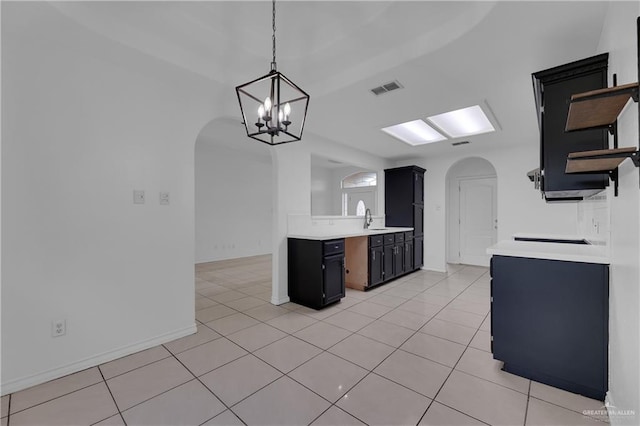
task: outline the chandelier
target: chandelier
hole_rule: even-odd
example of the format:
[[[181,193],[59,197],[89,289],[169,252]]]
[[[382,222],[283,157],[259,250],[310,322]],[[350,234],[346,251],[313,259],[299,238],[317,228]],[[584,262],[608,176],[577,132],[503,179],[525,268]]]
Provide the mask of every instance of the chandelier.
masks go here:
[[[236,87],[236,91],[247,136],[270,145],[274,145],[301,140],[309,101],[309,95],[276,69],[276,30],[275,19],[276,15],[275,0],[272,0],[272,59],[270,72],[262,77]]]

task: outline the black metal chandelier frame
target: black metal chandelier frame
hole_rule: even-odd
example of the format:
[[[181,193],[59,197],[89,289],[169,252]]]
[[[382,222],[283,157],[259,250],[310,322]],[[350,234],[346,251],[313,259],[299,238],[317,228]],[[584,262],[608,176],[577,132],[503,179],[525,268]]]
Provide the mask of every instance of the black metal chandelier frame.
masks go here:
[[[307,113],[310,96],[283,74],[277,70],[276,59],[276,51],[275,0],[272,0],[272,50],[273,58],[270,73],[249,82],[235,87],[247,136],[269,145],[277,145],[301,140]],[[290,120],[292,108],[291,104],[297,104],[303,111],[298,131]],[[247,107],[243,103],[243,97],[247,101],[258,107],[257,121],[247,115]],[[268,89],[264,100],[251,89],[257,87],[262,87],[266,85]],[[283,85],[287,90],[288,95],[284,96],[282,91]]]

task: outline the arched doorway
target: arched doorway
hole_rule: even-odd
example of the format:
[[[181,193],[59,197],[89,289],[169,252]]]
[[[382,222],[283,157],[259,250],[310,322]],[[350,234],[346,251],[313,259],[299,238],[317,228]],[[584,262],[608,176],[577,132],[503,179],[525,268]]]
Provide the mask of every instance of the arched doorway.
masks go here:
[[[488,266],[490,257],[486,253],[486,249],[497,241],[497,228],[498,224],[497,211],[497,175],[494,167],[490,162],[482,158],[470,157],[459,161],[450,167],[447,173],[446,182],[447,187],[446,198],[448,215],[447,232],[447,262],[483,266]]]

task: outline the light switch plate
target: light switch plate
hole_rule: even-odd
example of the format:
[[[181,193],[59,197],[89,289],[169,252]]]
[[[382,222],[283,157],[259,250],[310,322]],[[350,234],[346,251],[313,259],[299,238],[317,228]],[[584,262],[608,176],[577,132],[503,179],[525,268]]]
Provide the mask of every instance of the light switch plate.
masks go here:
[[[159,201],[160,205],[169,205],[170,203],[170,193],[168,192],[160,192],[159,195]]]
[[[133,200],[134,204],[144,204],[145,202],[145,191],[143,190],[134,190],[133,193]]]

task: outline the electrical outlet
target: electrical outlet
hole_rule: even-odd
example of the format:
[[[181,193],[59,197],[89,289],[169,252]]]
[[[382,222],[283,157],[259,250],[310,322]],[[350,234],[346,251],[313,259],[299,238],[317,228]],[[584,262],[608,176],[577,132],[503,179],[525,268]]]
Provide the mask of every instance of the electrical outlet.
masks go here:
[[[159,201],[160,205],[169,205],[170,203],[170,193],[168,192],[160,192],[159,195]]]
[[[51,326],[51,336],[53,337],[57,337],[64,336],[66,333],[66,320],[64,319],[58,319],[60,320],[56,320],[52,321]]]

